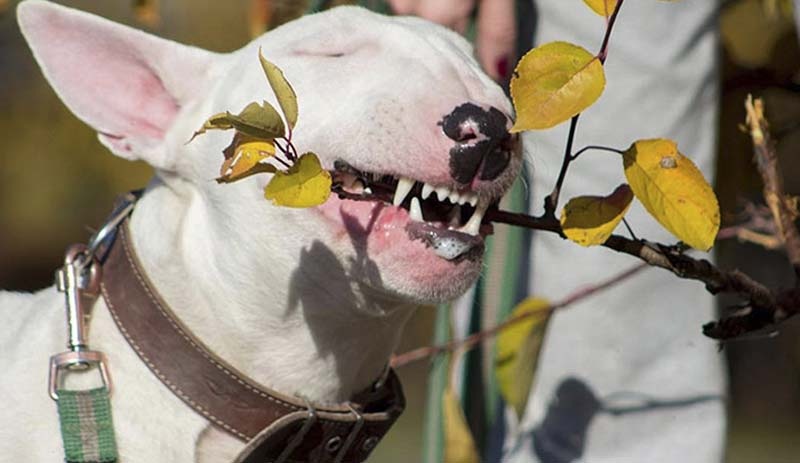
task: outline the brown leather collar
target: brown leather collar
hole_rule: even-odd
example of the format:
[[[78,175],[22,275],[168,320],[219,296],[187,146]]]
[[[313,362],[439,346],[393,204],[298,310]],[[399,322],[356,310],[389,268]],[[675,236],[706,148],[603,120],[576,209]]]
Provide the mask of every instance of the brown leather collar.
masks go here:
[[[315,406],[258,385],[216,356],[177,319],[144,273],[133,248],[127,219],[121,226],[103,264],[102,293],[116,324],[133,349],[161,382],[193,409],[224,430],[247,443],[246,448],[235,461],[243,463],[283,460],[289,462],[361,462],[365,459],[403,411],[405,405],[401,385],[391,370],[382,385],[372,388],[345,404],[333,406]]]

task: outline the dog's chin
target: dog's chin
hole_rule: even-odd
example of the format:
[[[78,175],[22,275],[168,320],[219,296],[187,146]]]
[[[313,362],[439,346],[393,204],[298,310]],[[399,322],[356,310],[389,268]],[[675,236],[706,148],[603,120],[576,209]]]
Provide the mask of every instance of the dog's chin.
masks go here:
[[[422,304],[434,304],[453,300],[466,291],[475,281],[480,273],[484,248],[484,237],[490,228],[484,227],[480,235],[468,236],[448,229],[440,224],[412,221],[407,210],[383,203],[345,200],[332,196],[325,204],[317,209],[330,225],[335,246],[352,261],[349,272],[355,279],[388,296],[399,300]]]

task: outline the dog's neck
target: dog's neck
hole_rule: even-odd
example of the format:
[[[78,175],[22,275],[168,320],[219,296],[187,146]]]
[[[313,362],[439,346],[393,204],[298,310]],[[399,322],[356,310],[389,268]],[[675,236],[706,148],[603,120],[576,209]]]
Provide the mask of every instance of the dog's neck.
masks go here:
[[[320,403],[341,402],[367,387],[380,376],[396,346],[404,325],[413,312],[414,306],[383,298],[346,278],[342,272],[325,271],[336,267],[337,263],[323,261],[336,258],[329,252],[314,252],[313,246],[299,246],[294,268],[282,268],[285,263],[271,261],[265,250],[253,249],[245,237],[215,237],[205,201],[198,192],[155,184],[137,204],[131,222],[134,246],[146,273],[179,319],[214,352],[255,381],[284,393],[298,396]],[[214,244],[226,240],[240,239],[239,248],[227,246],[230,255],[226,255]],[[263,262],[252,269],[254,259],[245,260],[231,248],[253,255],[264,254]],[[303,252],[307,259],[313,259],[312,265],[301,265]]]

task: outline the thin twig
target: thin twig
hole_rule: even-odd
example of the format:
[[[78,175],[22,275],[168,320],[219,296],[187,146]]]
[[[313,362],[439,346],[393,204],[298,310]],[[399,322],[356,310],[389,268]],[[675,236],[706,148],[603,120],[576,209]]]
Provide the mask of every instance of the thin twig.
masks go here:
[[[775,145],[770,135],[768,123],[764,116],[764,105],[761,99],[754,99],[749,94],[745,104],[747,114],[746,121],[754,147],[754,160],[763,181],[763,194],[777,227],[777,234],[785,245],[785,251],[794,269],[795,275],[795,285],[800,287],[800,234],[794,223],[798,215],[796,199],[787,196],[784,192],[783,178],[778,166],[778,160]]]
[[[422,347],[394,356],[391,361],[391,367],[396,368],[446,352],[450,352],[461,349],[468,350],[485,341],[494,337],[504,330],[533,316],[538,316],[545,312],[553,312],[580,301],[617,284],[648,267],[646,263],[641,263],[597,284],[581,289],[554,303],[543,309],[514,316],[495,326],[472,334],[462,339],[454,340],[439,345]]]
[[[772,234],[761,233],[744,226],[731,226],[720,229],[716,240],[722,240],[735,238],[741,242],[746,242],[755,244],[769,250],[778,250],[783,248],[783,243],[780,238]]]

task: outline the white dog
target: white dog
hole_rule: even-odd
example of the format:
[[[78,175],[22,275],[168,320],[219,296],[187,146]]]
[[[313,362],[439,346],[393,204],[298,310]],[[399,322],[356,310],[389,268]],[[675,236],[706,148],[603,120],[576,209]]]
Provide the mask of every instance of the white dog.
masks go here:
[[[319,404],[344,402],[380,377],[405,324],[417,304],[436,304],[457,297],[473,283],[481,269],[482,213],[506,191],[521,167],[521,154],[507,133],[512,109],[502,90],[481,71],[467,42],[453,32],[419,19],[383,17],[357,8],[339,8],[289,23],[231,54],[217,54],[171,42],[77,11],[41,1],[31,0],[19,5],[19,23],[48,81],[73,113],[98,131],[100,141],[118,156],[147,161],[157,172],[130,218],[131,239],[146,274],[180,321],[214,353],[258,384]],[[214,182],[232,132],[213,132],[186,143],[208,116],[223,111],[237,112],[251,101],[267,100],[278,106],[258,63],[259,46],[265,57],[281,67],[298,94],[300,116],[293,138],[300,152],[314,151],[328,170],[338,163],[367,180],[378,176],[391,185],[397,207],[378,202],[346,201],[333,196],[321,207],[301,210],[275,207],[262,198],[267,175],[255,176],[228,186]],[[93,307],[88,344],[106,354],[114,386],[111,401],[121,462],[231,461],[245,444],[185,405],[147,369],[116,326],[102,297]],[[65,346],[64,295],[51,287],[36,294],[0,293],[3,320],[0,337],[3,372],[0,393],[5,398],[0,429],[0,454],[4,461],[53,462],[63,459],[56,408],[46,394],[48,358]],[[344,174],[345,188],[359,193],[364,185]]]

